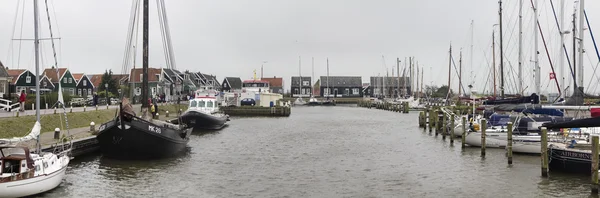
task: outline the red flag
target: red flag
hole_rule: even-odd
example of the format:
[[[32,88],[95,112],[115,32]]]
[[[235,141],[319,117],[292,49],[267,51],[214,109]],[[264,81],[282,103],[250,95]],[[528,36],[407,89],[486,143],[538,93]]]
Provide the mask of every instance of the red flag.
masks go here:
[[[550,80],[555,79],[556,78],[555,73],[551,72],[550,75]]]

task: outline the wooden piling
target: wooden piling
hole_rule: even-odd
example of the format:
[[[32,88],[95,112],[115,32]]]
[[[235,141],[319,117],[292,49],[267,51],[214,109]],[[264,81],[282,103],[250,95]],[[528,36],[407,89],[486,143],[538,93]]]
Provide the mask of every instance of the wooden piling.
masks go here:
[[[403,113],[409,113],[409,107],[408,102],[405,102],[403,108]]]
[[[428,118],[428,125],[430,134],[432,132],[432,128],[434,123],[433,118],[433,109],[429,109]]]
[[[467,147],[466,146],[465,139],[466,141],[466,117],[462,117],[462,127],[461,146],[463,148]]]
[[[542,165],[541,167],[542,177],[548,177],[548,162],[549,164],[547,152],[548,151],[547,146],[548,146],[547,137],[547,128],[545,127],[541,127],[541,153]]]
[[[420,112],[419,115],[419,127],[423,127],[425,126],[424,121],[424,112]]]
[[[434,114],[436,115],[434,117],[435,121],[434,119],[435,123],[435,136],[438,136],[439,132],[439,124],[440,126],[439,119],[440,121],[439,117],[439,113],[437,109]]]
[[[486,120],[482,120],[481,123],[481,156],[484,157],[485,157],[486,143],[486,138],[485,134],[486,134],[487,125]]]
[[[448,126],[447,117],[446,113],[442,112],[442,135],[443,139],[446,139]]]
[[[508,122],[508,126],[507,143],[506,151],[507,150],[508,163],[510,166],[513,162],[513,153],[512,149],[513,143],[513,124],[512,122]]]
[[[455,114],[451,115],[450,122],[450,126],[449,130],[450,134],[450,143],[453,144],[454,142],[454,129],[455,115],[453,115]]]
[[[594,135],[593,137],[592,135],[592,162],[591,171],[592,175],[591,188],[592,195],[598,195],[598,180],[599,152],[599,136]]]

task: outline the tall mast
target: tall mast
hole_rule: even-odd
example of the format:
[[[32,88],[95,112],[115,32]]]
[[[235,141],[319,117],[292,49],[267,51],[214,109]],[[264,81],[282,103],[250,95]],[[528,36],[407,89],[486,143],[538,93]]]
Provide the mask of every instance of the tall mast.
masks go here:
[[[397,91],[397,96],[396,96],[398,99],[401,94],[400,93],[400,78],[399,65],[400,61],[398,57],[397,58],[397,84],[398,82]]]
[[[303,87],[302,83],[301,68],[301,56],[299,56],[299,88],[300,86],[299,94],[298,94],[301,98]]]
[[[497,95],[496,75],[496,71],[495,67],[496,65],[495,61],[496,57],[495,50],[495,31],[494,29],[492,36],[492,48],[493,58],[492,62],[493,76],[493,96],[496,97]]]
[[[499,22],[500,30],[499,28],[500,38],[500,92],[501,98],[504,98],[505,94],[504,85],[504,76],[503,57],[503,34],[502,15],[502,1],[500,0],[499,3]]]
[[[40,96],[39,75],[39,61],[40,63],[39,56],[40,56],[39,49],[39,32],[38,28],[39,24],[38,18],[39,18],[38,8],[38,4],[37,0],[34,0],[33,5],[34,3],[34,36],[35,58],[35,74],[36,100],[35,104],[36,108],[36,121],[40,123]],[[36,139],[37,139],[36,148],[38,153],[42,152],[41,151],[40,144],[40,137],[39,133]]]
[[[314,71],[314,57],[312,57],[312,62],[311,66],[312,64],[311,79],[310,83],[311,85],[311,94],[310,94],[312,98],[313,90],[312,92],[313,87]]]
[[[534,30],[534,68],[535,74],[534,72],[535,78],[535,91],[539,96],[541,89],[540,84],[541,78],[541,74],[539,64],[538,42],[538,28],[533,28]],[[538,18],[537,0],[535,0],[533,10],[534,8],[534,27],[537,26]]]
[[[413,87],[413,82],[412,67],[414,64],[414,57],[409,57],[409,59],[410,61],[408,70],[409,74],[409,78],[410,84],[409,82],[410,88],[411,89],[407,89],[407,90],[406,94],[409,95],[409,90],[411,90]]]
[[[576,48],[576,32],[577,28],[576,23],[576,17],[577,7],[575,4],[574,8],[572,24],[573,24],[572,35],[573,45],[572,49],[573,51],[573,55],[574,57],[577,53]],[[573,84],[574,82],[573,89],[574,89],[573,96],[578,93],[577,78],[577,69],[575,68],[573,68]],[[576,67],[577,59],[575,58],[573,58],[573,67]]]
[[[579,63],[578,74],[577,78],[578,78],[579,89],[582,95],[583,95],[584,91],[583,87],[584,83],[584,78],[583,80],[584,75],[583,71],[584,65],[583,59],[584,47],[584,23],[585,19],[584,10],[585,7],[584,0],[579,0],[580,4],[580,12],[579,23],[580,21],[579,28]]]
[[[565,51],[563,50],[562,49],[564,45],[565,40],[564,36],[564,32],[562,28],[564,27],[564,12],[565,4],[564,0],[561,0],[560,3],[561,7],[560,8],[560,28],[559,32],[560,36],[560,44],[559,49],[560,53],[559,58],[559,71],[554,74],[558,77],[559,77],[560,87],[564,89],[565,85],[565,78],[563,73],[564,71]],[[565,90],[563,98],[566,98],[567,92],[566,90]]]
[[[385,77],[386,78],[385,76],[381,77],[383,78],[382,85],[382,94],[384,98],[387,96],[387,93],[385,89],[386,88],[385,79],[386,81]],[[385,59],[383,55],[382,56],[382,61],[385,67]],[[386,74],[387,72],[387,68],[385,68],[386,70]]]
[[[472,71],[473,69],[473,44],[474,28],[474,22],[472,19],[471,24],[471,38],[470,53],[470,62],[469,64]],[[470,76],[470,80],[473,81],[473,76]],[[461,69],[460,74],[461,78],[462,78],[462,71]],[[461,79],[461,83],[462,83],[462,79]]]
[[[327,82],[327,86],[328,94],[327,96],[328,98],[331,93],[331,90],[329,88],[329,62],[327,57],[327,79],[326,77]]]
[[[449,62],[448,79],[448,92],[450,92],[451,86],[451,71],[452,55],[452,47],[450,44],[449,55]]]
[[[523,89],[522,84],[523,86],[522,69],[522,10],[523,0],[519,0],[519,14],[518,18],[519,26],[519,32],[518,37],[519,35],[518,41],[519,45],[518,52],[518,68],[517,93],[521,94],[522,96]]]
[[[142,73],[143,71],[142,84],[142,94],[141,92],[142,98],[141,96],[142,107],[144,113],[142,114],[147,114],[147,108],[149,107],[148,100],[148,67],[149,61],[148,63],[149,47],[149,0],[143,0],[143,66]]]
[[[421,71],[421,81],[420,94],[424,93],[423,92],[423,85],[424,87],[423,82],[424,70],[424,66]]]
[[[413,91],[413,96],[416,96],[414,97],[419,98],[418,91],[419,93],[418,89],[419,91],[419,80],[418,82],[419,77],[419,73],[418,62],[416,65],[416,85],[415,90],[417,90],[417,94],[416,95]]]
[[[414,72],[413,74],[414,69],[415,61],[413,56],[412,59],[409,69],[410,78],[409,76],[410,84],[410,95],[413,95],[414,83]]]
[[[459,77],[458,75],[459,80],[458,87],[459,85],[458,90],[458,94],[459,98],[461,96],[462,86],[461,87],[462,79],[462,50],[460,51],[459,60]]]

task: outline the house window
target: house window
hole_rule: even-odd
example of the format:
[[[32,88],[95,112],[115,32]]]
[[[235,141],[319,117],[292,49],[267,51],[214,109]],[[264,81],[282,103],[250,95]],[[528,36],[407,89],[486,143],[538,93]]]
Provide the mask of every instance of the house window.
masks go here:
[[[66,78],[68,79],[68,83],[72,83],[72,80],[74,79],[70,78]]]
[[[309,86],[310,85],[309,81],[303,81],[302,86]]]
[[[88,94],[92,94],[92,89],[88,89]]]
[[[152,87],[151,90],[152,94],[151,92],[151,96],[157,95],[156,94],[156,87]]]
[[[348,88],[347,87],[344,91],[344,95],[349,95],[350,93],[350,89]]]
[[[26,83],[31,83],[31,76],[27,76],[26,79]]]
[[[79,89],[82,90],[82,95],[84,96],[88,95],[87,90],[88,89]]]
[[[338,93],[338,89],[336,88],[334,88],[333,93],[335,95],[339,94]]]
[[[300,94],[299,91],[299,89],[298,88],[294,88],[294,94]]]
[[[69,91],[71,95],[75,95],[75,91],[74,88],[70,88]]]
[[[87,86],[87,81],[85,80],[83,80],[83,86]]]
[[[136,95],[140,95],[141,93],[141,88],[140,87],[136,87],[135,89],[135,93]]]
[[[143,80],[143,74],[140,74],[140,76],[139,81],[142,82]]]
[[[1,89],[0,93],[5,93],[6,92],[6,88],[4,83],[0,83],[0,88],[1,86],[0,91]]]
[[[359,95],[359,89],[357,88],[353,88],[352,90],[352,94],[357,95]]]
[[[67,83],[67,78],[63,78],[63,83]]]
[[[78,95],[81,96],[82,94],[82,89],[77,89]]]
[[[326,96],[330,94],[330,89],[328,88],[324,88],[324,96]]]
[[[43,86],[46,87],[47,87],[47,81],[43,81]]]
[[[157,80],[160,79],[160,74],[157,74],[155,75]]]

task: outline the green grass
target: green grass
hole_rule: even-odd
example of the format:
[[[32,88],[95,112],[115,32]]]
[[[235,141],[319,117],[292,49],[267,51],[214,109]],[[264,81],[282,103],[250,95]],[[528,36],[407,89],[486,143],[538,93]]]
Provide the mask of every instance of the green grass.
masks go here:
[[[117,109],[102,110],[99,107],[99,110],[89,109],[85,112],[81,112],[67,113],[67,120],[71,129],[85,127],[89,127],[90,122],[95,122],[96,126],[97,126],[114,118]],[[0,118],[0,138],[8,138],[24,136],[30,132],[35,122],[36,118],[35,116],[22,116],[20,117]],[[55,114],[42,115],[41,118],[42,133],[47,132],[53,132],[55,128],[66,128],[65,121],[63,114],[59,111]],[[162,116],[167,109],[170,113],[170,117],[175,117],[177,110],[177,105],[167,105],[163,106],[159,106],[159,112]],[[179,105],[184,112],[187,108],[187,105]]]

